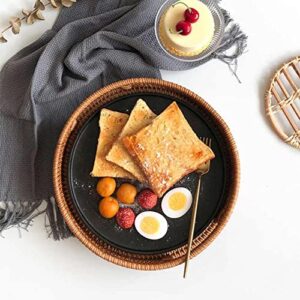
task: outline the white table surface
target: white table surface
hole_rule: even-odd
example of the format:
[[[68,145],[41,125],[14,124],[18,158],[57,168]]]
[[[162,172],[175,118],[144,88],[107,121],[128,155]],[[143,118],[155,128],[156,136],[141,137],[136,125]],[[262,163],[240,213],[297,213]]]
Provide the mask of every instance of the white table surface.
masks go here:
[[[89,251],[75,238],[60,242],[56,242],[47,238],[43,225],[43,217],[36,219],[32,228],[20,238],[16,229],[5,232],[5,238],[0,238],[0,273],[1,299],[59,299],[63,296],[69,299],[89,299],[94,296],[104,299],[153,299],[157,297],[169,299],[191,299],[198,293],[198,299],[299,299],[300,257],[300,193],[299,171],[300,167],[299,152],[281,142],[272,131],[264,115],[264,92],[271,75],[275,68],[292,57],[300,54],[299,31],[299,21],[300,13],[298,0],[282,1],[263,0],[233,1],[223,0],[223,6],[229,8],[233,17],[238,21],[249,37],[249,50],[239,61],[239,75],[243,83],[239,85],[223,63],[214,61],[193,70],[182,72],[162,72],[164,79],[176,82],[196,92],[209,102],[223,117],[231,129],[240,151],[242,174],[241,188],[237,205],[229,223],[223,232],[211,246],[191,262],[189,276],[187,280],[182,279],[183,266],[159,272],[140,272],[119,267],[100,259]],[[10,56],[41,35],[54,22],[57,12],[50,9],[45,13],[46,21],[30,26],[25,26],[19,36],[12,37],[6,45],[0,45],[0,69]],[[21,8],[32,4],[33,0],[1,0],[0,5],[0,29],[5,25],[9,17]]]

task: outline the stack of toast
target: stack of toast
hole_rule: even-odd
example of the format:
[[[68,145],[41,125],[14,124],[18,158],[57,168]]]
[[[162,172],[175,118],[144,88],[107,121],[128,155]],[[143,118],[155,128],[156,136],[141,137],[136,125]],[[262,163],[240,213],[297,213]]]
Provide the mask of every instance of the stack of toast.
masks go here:
[[[105,109],[101,110],[99,123],[100,131],[95,161],[91,175],[97,177],[115,177],[132,179],[136,179],[142,183],[148,185],[160,197],[178,181],[186,175],[196,170],[203,163],[214,158],[214,154],[211,149],[200,140],[189,125],[175,101],[170,105],[157,117],[142,99],[139,99],[133,109],[130,115]]]

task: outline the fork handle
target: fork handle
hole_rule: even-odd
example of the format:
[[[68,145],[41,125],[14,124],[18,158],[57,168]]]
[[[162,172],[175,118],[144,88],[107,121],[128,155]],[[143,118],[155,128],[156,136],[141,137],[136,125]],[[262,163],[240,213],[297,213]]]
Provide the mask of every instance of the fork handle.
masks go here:
[[[186,257],[184,269],[184,273],[183,277],[185,278],[186,276],[189,263],[192,245],[194,233],[195,225],[196,221],[197,211],[199,199],[200,190],[202,174],[199,174],[198,181],[197,185],[194,199],[193,203],[191,220],[190,225],[188,241],[188,244]]]

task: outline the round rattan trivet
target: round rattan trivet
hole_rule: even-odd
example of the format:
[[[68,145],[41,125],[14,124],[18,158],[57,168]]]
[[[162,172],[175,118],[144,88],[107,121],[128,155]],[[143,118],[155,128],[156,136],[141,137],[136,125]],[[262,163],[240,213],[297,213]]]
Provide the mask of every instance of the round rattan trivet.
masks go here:
[[[191,256],[194,257],[206,248],[219,234],[227,222],[232,212],[237,198],[239,186],[240,174],[239,158],[235,143],[229,129],[225,123],[215,110],[201,98],[192,92],[176,84],[156,79],[141,78],[139,79],[130,79],[112,84],[100,90],[92,95],[80,105],[67,122],[63,130],[59,139],[55,154],[53,172],[54,185],[56,200],[62,214],[67,224],[76,237],[88,248],[99,256],[118,265],[130,268],[142,270],[158,270],[173,267],[185,261],[186,246],[167,252],[160,254],[136,254],[127,252],[114,247],[106,243],[90,231],[86,226],[78,214],[75,208],[69,191],[67,175],[68,169],[68,160],[74,142],[78,133],[87,120],[104,104],[112,101],[118,98],[133,94],[142,93],[158,93],[162,95],[167,95],[179,100],[192,103],[199,106],[209,114],[226,142],[227,162],[231,171],[230,174],[230,180],[231,184],[225,192],[227,201],[222,210],[201,234],[194,239]]]
[[[269,118],[272,126],[282,140],[294,147],[300,149],[300,57],[297,57],[282,66],[275,74],[267,91],[265,100],[266,110],[266,114]]]

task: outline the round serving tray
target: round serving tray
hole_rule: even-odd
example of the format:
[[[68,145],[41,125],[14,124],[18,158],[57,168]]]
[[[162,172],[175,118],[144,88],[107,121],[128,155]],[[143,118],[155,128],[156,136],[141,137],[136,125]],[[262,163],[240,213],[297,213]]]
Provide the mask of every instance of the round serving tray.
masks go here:
[[[215,216],[203,230],[196,235],[193,242],[192,257],[196,256],[212,242],[224,227],[229,218],[235,203],[238,193],[240,172],[238,155],[234,140],[227,126],[220,116],[201,98],[187,89],[172,83],[156,79],[140,78],[121,81],[105,87],[92,95],[80,105],[67,122],[61,134],[55,153],[53,175],[56,200],[63,216],[70,229],[79,240],[93,252],[103,258],[116,264],[126,267],[143,270],[157,270],[176,266],[184,261],[186,250],[186,245],[182,245],[174,249],[157,253],[138,253],[122,249],[106,241],[92,230],[76,206],[69,182],[69,169],[71,156],[78,137],[87,123],[102,107],[112,103],[119,99],[133,95],[148,94],[159,95],[189,104],[200,110],[210,122],[218,136],[218,141],[222,148],[227,171],[227,178],[223,196],[225,200]]]

